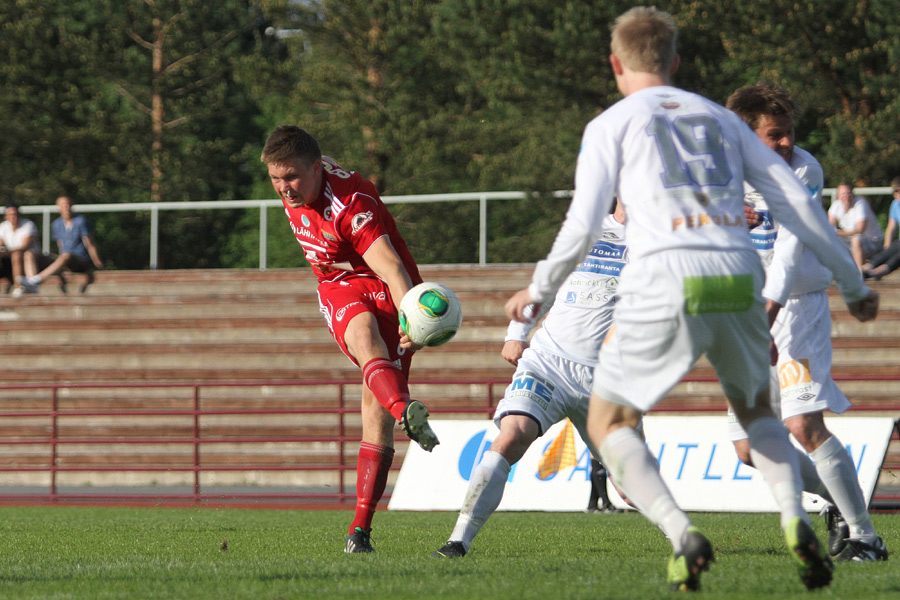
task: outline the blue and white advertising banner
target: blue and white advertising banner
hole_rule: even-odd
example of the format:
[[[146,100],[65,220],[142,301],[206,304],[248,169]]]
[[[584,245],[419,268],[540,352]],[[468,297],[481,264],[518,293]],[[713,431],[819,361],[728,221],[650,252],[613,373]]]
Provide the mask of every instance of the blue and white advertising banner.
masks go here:
[[[727,437],[727,416],[650,416],[643,419],[648,446],[659,462],[663,477],[681,507],[694,511],[778,512],[761,473],[740,463]],[[442,443],[428,454],[414,444],[410,445],[389,501],[390,510],[460,510],[472,471],[499,431],[491,421],[432,420],[431,424]],[[590,455],[583,441],[575,435],[576,465],[564,468],[543,482],[537,477],[538,462],[564,425],[560,422],[535,442],[522,459],[511,470],[500,510],[582,511],[586,508],[590,492]],[[826,417],[826,425],[847,447],[856,468],[863,494],[869,502],[876,485],[894,426],[893,419],[885,417],[848,417]],[[805,495],[804,504],[809,511],[820,509],[822,503],[817,496]],[[620,507],[627,506],[611,488],[610,498]]]

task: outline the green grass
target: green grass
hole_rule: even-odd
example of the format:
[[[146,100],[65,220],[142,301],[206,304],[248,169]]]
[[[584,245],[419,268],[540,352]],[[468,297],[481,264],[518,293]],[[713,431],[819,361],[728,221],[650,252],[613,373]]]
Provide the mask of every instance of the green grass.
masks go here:
[[[351,512],[321,511],[52,507],[1,507],[0,516],[0,598],[177,599],[201,600],[327,598],[418,599],[646,599],[672,596],[665,588],[665,564],[671,549],[661,533],[637,513],[606,515],[575,513],[496,513],[481,533],[466,558],[455,560],[430,559],[430,553],[444,543],[455,521],[455,513],[378,513],[372,538],[376,555],[343,555],[342,550]],[[800,583],[773,514],[692,514],[693,519],[714,543],[718,560],[703,578],[701,595],[712,598],[782,598],[803,597],[875,600],[900,597],[900,568],[894,555],[887,563],[839,564],[832,587],[809,594]],[[900,548],[900,515],[876,514],[872,519],[891,551]],[[812,517],[820,537],[825,534],[821,518]]]

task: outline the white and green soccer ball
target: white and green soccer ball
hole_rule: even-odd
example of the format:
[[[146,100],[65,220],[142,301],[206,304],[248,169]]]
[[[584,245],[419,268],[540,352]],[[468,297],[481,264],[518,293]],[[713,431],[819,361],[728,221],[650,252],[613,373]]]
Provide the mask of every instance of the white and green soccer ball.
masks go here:
[[[404,332],[413,342],[426,346],[439,346],[449,341],[457,333],[462,321],[462,311],[460,303],[454,292],[444,285],[433,282],[424,282],[411,288],[400,302],[399,321]]]

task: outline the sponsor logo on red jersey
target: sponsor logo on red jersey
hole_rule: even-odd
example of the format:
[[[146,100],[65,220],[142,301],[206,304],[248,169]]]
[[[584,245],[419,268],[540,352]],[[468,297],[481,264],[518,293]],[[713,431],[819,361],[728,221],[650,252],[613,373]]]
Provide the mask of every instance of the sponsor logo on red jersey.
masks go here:
[[[371,222],[374,216],[370,210],[365,212],[359,213],[353,216],[351,220],[352,235],[356,235],[358,231],[368,223]]]

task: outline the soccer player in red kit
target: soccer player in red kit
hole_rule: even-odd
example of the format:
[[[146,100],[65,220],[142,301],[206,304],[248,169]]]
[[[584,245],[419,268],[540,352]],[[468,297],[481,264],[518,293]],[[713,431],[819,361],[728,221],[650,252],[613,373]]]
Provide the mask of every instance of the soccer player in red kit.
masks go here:
[[[392,217],[372,184],[353,171],[346,171],[322,154],[316,138],[297,126],[279,126],[269,135],[261,156],[274,187],[283,202],[289,223],[318,281],[319,305],[334,339],[352,362],[363,369],[362,438],[357,467],[357,503],[355,516],[349,528],[345,553],[374,552],[370,540],[371,524],[375,509],[383,494],[394,453],[393,423],[399,421],[404,432],[428,452],[439,443],[427,420],[429,412],[422,403],[409,397],[408,376],[413,352],[419,348],[399,328],[398,306],[405,293],[423,279]]]

